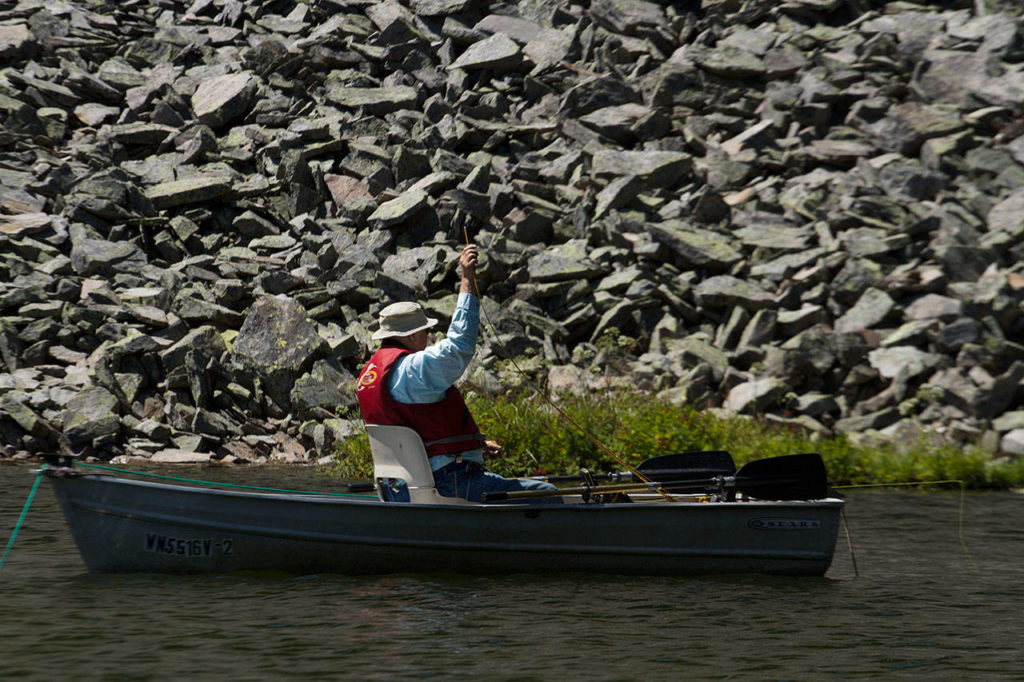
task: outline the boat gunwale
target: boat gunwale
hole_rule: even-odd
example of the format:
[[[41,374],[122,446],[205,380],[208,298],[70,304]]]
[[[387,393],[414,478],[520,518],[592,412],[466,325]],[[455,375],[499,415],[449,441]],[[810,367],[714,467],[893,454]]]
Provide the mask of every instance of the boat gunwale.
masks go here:
[[[307,493],[248,490],[229,490],[216,487],[217,482],[210,482],[208,487],[139,480],[99,473],[77,473],[71,477],[60,475],[59,470],[46,469],[42,472],[52,479],[90,479],[98,482],[171,491],[191,495],[207,495],[257,500],[255,499],[322,504],[332,506],[349,505],[403,509],[457,510],[478,511],[484,510],[550,512],[554,511],[560,513],[585,509],[680,509],[706,509],[766,507],[764,508],[797,507],[829,508],[845,506],[845,501],[839,498],[830,497],[813,500],[757,500],[699,502],[688,500],[676,500],[645,504],[629,503],[602,503],[588,502],[544,505],[525,505],[521,503],[503,503],[439,504],[383,501],[375,496],[346,493],[312,492]]]

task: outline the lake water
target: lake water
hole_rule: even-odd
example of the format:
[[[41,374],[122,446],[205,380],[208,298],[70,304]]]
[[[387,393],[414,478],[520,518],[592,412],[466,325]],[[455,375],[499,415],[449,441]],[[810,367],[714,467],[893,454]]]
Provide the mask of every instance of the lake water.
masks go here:
[[[45,480],[0,577],[0,679],[152,680],[399,679],[576,680],[810,680],[833,679],[1024,680],[1024,494],[967,493],[961,527],[959,492],[849,491],[847,512],[859,578],[842,532],[832,568],[823,579],[757,576],[653,578],[578,575],[465,577],[451,574],[350,577],[337,575],[111,576],[87,574]],[[299,489],[331,488],[311,470],[174,470],[162,473]],[[0,466],[0,551],[5,545],[32,484],[29,466]]]

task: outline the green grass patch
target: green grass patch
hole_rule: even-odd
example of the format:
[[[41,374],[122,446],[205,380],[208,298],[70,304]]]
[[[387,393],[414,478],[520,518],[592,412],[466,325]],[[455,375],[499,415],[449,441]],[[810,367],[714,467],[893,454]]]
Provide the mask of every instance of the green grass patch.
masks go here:
[[[488,468],[506,476],[575,473],[583,466],[597,472],[621,470],[623,461],[634,467],[649,457],[695,450],[729,450],[738,466],[755,459],[798,453],[819,452],[823,457],[832,485],[852,485],[961,480],[970,488],[1004,488],[1024,484],[1024,458],[995,458],[980,448],[955,445],[931,436],[909,443],[856,444],[844,436],[818,437],[800,428],[741,417],[723,418],[685,406],[677,406],[648,395],[620,392],[562,398],[555,403],[571,422],[540,397],[525,395],[482,396],[469,393],[466,398],[483,433],[504,445],[503,457],[489,459]],[[334,454],[333,474],[347,478],[369,478],[372,474],[372,463],[365,431],[346,441]]]

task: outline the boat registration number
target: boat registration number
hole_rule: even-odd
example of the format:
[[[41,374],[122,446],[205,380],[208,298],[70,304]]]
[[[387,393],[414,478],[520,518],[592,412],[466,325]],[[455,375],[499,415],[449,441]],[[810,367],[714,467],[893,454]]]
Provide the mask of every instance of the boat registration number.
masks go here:
[[[229,539],[214,541],[210,539],[192,538],[178,538],[147,532],[145,540],[145,551],[155,553],[193,558],[212,557],[215,553],[225,556],[230,556],[233,552],[233,540]]]

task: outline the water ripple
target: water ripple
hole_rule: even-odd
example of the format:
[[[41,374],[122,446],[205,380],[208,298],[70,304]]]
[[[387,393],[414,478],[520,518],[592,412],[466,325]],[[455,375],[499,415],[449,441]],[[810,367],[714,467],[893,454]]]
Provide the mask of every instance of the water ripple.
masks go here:
[[[586,679],[814,680],[836,676],[868,680],[924,674],[936,679],[1024,679],[1019,630],[1021,569],[1021,498],[1006,494],[969,495],[964,531],[976,563],[966,560],[957,538],[958,496],[868,492],[849,495],[849,513],[861,576],[855,580],[848,557],[840,553],[826,578],[799,579],[758,576],[654,578],[603,576],[460,576],[453,574],[378,576],[247,574],[220,576],[87,575],[49,493],[44,486],[1,578],[4,595],[0,621],[0,679],[50,680],[56,671],[96,680],[265,679],[466,679],[511,680]],[[0,527],[20,511],[25,478],[0,468]]]

